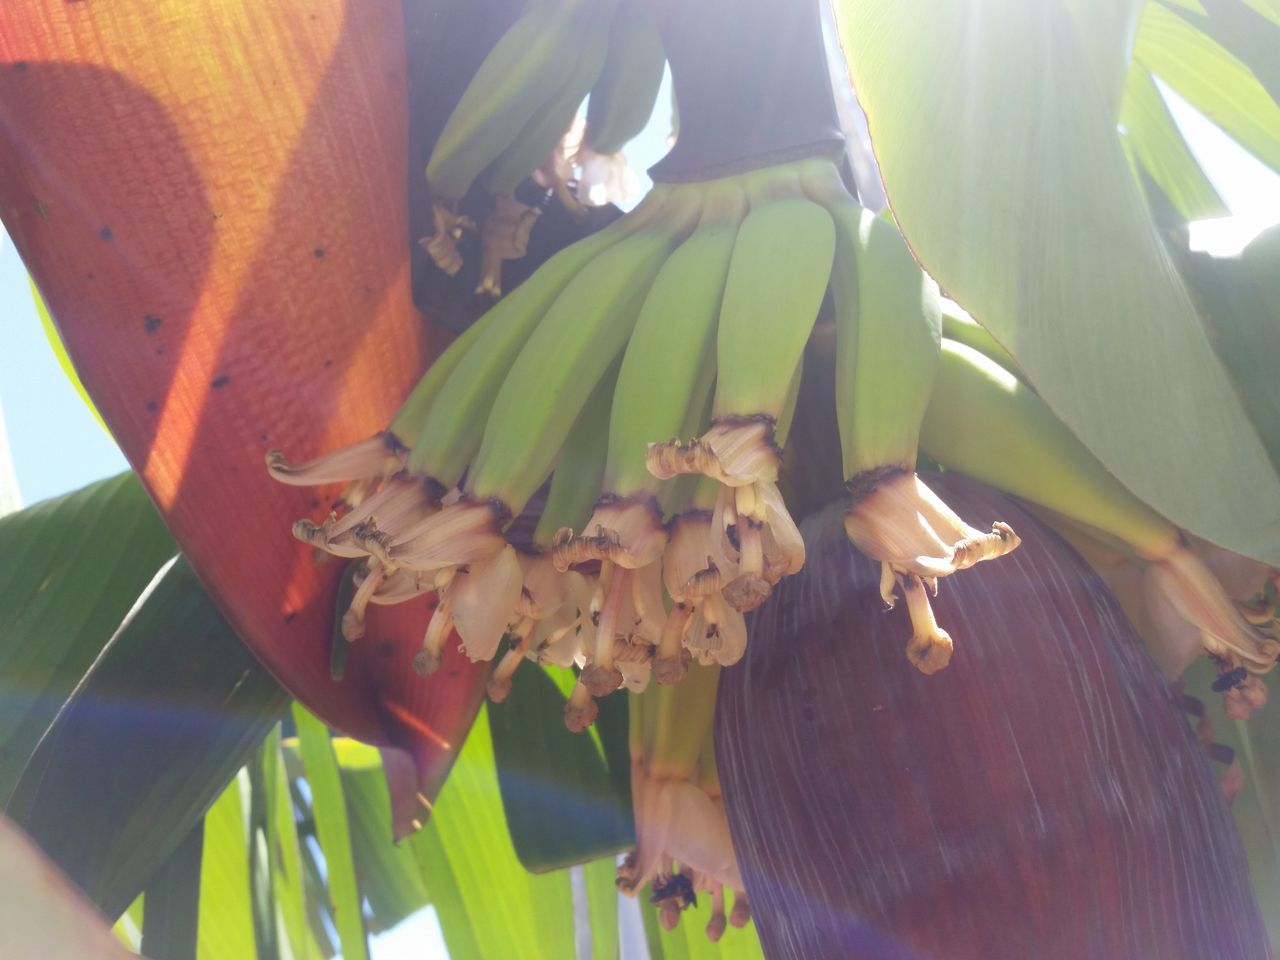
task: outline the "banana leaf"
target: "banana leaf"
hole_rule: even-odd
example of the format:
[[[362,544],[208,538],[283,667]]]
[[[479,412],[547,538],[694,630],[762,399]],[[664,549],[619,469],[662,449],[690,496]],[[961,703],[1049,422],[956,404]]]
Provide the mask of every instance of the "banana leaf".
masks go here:
[[[627,697],[621,694],[600,700],[598,719],[585,735],[573,734],[564,726],[564,708],[575,681],[574,672],[525,664],[515,673],[511,692],[504,702],[490,705],[487,710],[504,810],[516,854],[527,870],[543,872],[621,852],[635,845],[631,808]]]
[[[173,542],[134,476],[126,474],[0,518],[0,743],[0,806],[5,805],[34,747],[73,690],[161,565],[174,554]]]
[[[30,755],[9,804],[9,812],[109,917],[121,914],[170,855],[279,718],[289,700],[222,619],[188,566],[179,558],[162,570],[105,646]]]
[[[1080,14],[1105,6],[1053,0],[1029,4],[1020,0],[839,0],[840,32],[896,219],[925,269],[1011,353],[1041,396],[1121,482],[1176,523],[1237,552],[1271,563],[1280,563],[1280,477],[1239,395],[1239,384],[1217,358],[1180,276],[1163,247],[1116,130],[1128,60],[1126,47]],[[1280,111],[1247,71],[1212,53],[1212,43],[1163,6],[1147,4],[1138,30],[1134,58],[1181,92],[1217,96],[1239,114],[1226,129],[1255,151],[1273,142],[1280,160]],[[1196,35],[1174,50],[1160,46],[1162,21],[1171,19]]]

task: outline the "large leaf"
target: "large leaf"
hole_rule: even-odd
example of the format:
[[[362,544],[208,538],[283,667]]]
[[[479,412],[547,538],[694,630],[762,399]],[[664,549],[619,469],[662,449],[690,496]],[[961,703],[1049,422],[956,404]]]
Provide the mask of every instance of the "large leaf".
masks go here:
[[[1125,142],[1133,156],[1186,221],[1225,215],[1228,211],[1194,155],[1190,151],[1150,73],[1139,64],[1133,64],[1129,71],[1119,119],[1125,133]]]
[[[47,304],[86,388],[197,571],[233,625],[277,677],[334,725],[368,739],[415,738],[415,728],[384,713],[385,703],[404,704],[369,678],[373,645],[354,648],[342,685],[329,678],[327,657],[338,564],[321,565],[289,535],[292,519],[323,514],[336,490],[286,488],[267,477],[262,456],[275,446],[303,459],[382,430],[420,372],[428,349],[409,292],[404,40],[400,0],[190,3],[185,0],[116,0],[110,4],[31,0],[0,5],[0,206],[6,226]]]
[[[289,955],[296,960],[315,960],[320,952],[307,922],[305,877],[294,806],[280,746],[280,732],[277,726],[264,742],[262,753],[263,776],[267,793],[272,880],[272,889],[282,937],[289,945]]]
[[[526,868],[537,873],[591,860],[634,847],[635,838],[631,810],[627,698],[623,695],[601,699],[599,718],[586,735],[571,733],[564,724],[564,709],[576,678],[572,671],[525,665],[514,674],[512,691],[504,702],[488,706],[488,715],[504,809],[517,857]]]
[[[173,543],[134,476],[126,474],[0,518],[0,807],[7,801],[31,751],[65,701],[162,563],[174,553]]]
[[[1242,554],[1280,563],[1280,481],[1152,225],[1144,198],[1124,156],[1111,107],[1115,91],[1102,88],[1089,33],[1078,31],[1064,0],[897,0],[840,0],[841,32],[894,213],[920,261],[1010,352],[1051,407],[1125,485],[1177,523]]]
[[[1273,227],[1256,237],[1237,258],[1216,258],[1204,253],[1180,251],[1182,267],[1198,297],[1206,328],[1218,353],[1239,386],[1244,405],[1275,466],[1280,470],[1280,377],[1276,377],[1276,363],[1280,355],[1280,227]]]
[[[424,828],[410,838],[453,960],[525,956],[534,943],[542,956],[571,957],[575,952],[573,900],[567,870],[537,876],[526,871],[518,860],[505,824],[488,722],[483,718],[474,726]]]
[[[362,908],[362,901],[354,865],[349,819],[337,762],[329,732],[322,722],[295,703],[293,713],[315,821],[317,837],[324,854],[328,901],[345,960],[365,960],[369,955]]]
[[[1156,2],[1147,2],[1134,49],[1134,58],[1171,87],[1263,162],[1280,172],[1280,107],[1250,68],[1211,37],[1198,30],[1181,15]]]
[[[1276,56],[1280,44],[1280,14],[1270,0],[1261,0],[1256,9],[1250,6],[1249,0],[1200,0],[1203,15],[1197,15],[1184,9],[1178,11],[1179,15],[1202,32],[1213,38],[1246,65],[1275,101],[1280,102],[1280,57]]]
[[[700,893],[696,906],[683,912],[678,925],[671,931],[664,931],[659,924],[657,910],[647,902],[652,890],[646,885],[642,893],[641,912],[651,957],[659,960],[763,960],[763,953],[753,925],[738,929],[729,926],[719,942],[711,942],[704,934],[711,913],[710,897]]]
[[[201,870],[204,841],[202,820],[194,826],[154,877],[145,894],[148,906],[143,921],[140,951],[151,960],[195,960],[197,952]]]
[[[234,957],[238,960],[269,960],[258,956],[250,880],[250,840],[249,813],[251,788],[248,771],[242,768],[213,804],[205,818],[203,858],[200,885],[200,920],[198,934],[198,960],[217,960]]]
[[[189,566],[178,559],[156,578],[71,695],[31,756],[13,794],[8,810],[105,912],[114,917],[124,910],[188,832],[278,719],[289,699],[235,636],[201,588]]]
[[[347,808],[354,863],[360,890],[368,905],[370,932],[377,933],[393,926],[428,903],[427,891],[409,843],[395,842],[391,816],[391,803],[386,779],[378,750],[345,738],[333,741]]]

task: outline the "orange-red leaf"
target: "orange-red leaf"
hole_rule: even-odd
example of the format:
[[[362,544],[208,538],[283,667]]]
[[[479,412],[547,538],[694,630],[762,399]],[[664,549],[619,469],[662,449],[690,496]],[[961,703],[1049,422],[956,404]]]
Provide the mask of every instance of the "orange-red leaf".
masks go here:
[[[427,619],[425,604],[398,615],[383,641],[355,644],[341,684],[327,673],[333,594],[341,564],[320,564],[289,535],[293,518],[321,515],[336,492],[281,487],[268,477],[262,458],[271,447],[305,459],[382,429],[424,366],[430,348],[409,292],[404,44],[400,0],[227,0],[201,4],[185,0],[17,0],[0,4],[0,214],[50,308],[86,387],[200,576],[233,624],[272,672],[323,719],[356,737],[385,743],[394,735],[420,754],[434,741],[421,725],[467,728],[460,719],[421,718],[436,689],[453,685],[440,703],[473,712],[481,671],[467,663],[439,682],[413,679],[407,664]]]

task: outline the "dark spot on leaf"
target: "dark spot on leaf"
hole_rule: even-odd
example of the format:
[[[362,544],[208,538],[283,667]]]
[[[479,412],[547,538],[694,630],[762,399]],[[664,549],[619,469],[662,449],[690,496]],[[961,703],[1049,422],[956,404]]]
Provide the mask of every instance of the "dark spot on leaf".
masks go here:
[[[318,499],[312,499],[308,505],[308,509],[314,510],[319,508],[322,505]]]
[[[394,644],[388,641],[384,641],[378,645],[378,652],[381,657],[388,658],[393,656],[395,652]]]
[[[15,70],[19,72],[25,72],[28,68],[28,64],[24,61],[18,61],[13,64]]]
[[[92,281],[96,279],[96,275],[94,272],[90,272],[86,274],[88,280]]]
[[[149,335],[154,333],[162,324],[162,318],[152,314],[148,314],[144,316],[144,330]]]
[[[163,356],[165,352],[164,347],[157,347],[154,352],[156,356]]]
[[[113,232],[109,226],[104,226],[100,229],[99,234],[100,238],[104,241],[110,241],[113,236]]]
[[[327,359],[324,363],[324,366],[326,369],[331,367],[333,362],[331,359]]]
[[[321,247],[316,247],[313,252],[313,256],[317,259],[322,259],[325,255],[325,250]]]
[[[297,615],[297,611],[291,611],[282,618],[285,623],[291,623],[295,619]]]
[[[148,412],[155,413],[158,409],[158,402],[154,399],[149,399],[146,403],[146,408]]]
[[[267,433],[262,433],[259,438],[261,443],[267,443],[269,439]]]
[[[217,377],[213,380],[211,385],[213,389],[220,389],[228,385],[231,381],[230,375],[222,374]]]

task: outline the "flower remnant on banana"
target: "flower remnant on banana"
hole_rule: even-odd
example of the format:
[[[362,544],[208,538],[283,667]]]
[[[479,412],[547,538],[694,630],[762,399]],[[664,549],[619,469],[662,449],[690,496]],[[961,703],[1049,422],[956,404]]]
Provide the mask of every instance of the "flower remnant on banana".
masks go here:
[[[629,714],[633,804],[638,845],[618,869],[616,884],[626,896],[636,896],[647,884],[653,884],[651,902],[658,908],[661,925],[669,931],[675,927],[683,910],[695,904],[698,891],[710,895],[713,907],[706,931],[709,940],[719,941],[728,923],[741,928],[751,916],[730,834],[714,756],[712,730],[719,666],[693,665],[685,682],[678,687],[656,686],[631,699]],[[726,889],[733,894],[733,909],[726,915]]]
[[[1266,702],[1266,687],[1254,675],[1272,670],[1280,653],[1280,641],[1276,637],[1273,602],[1277,571],[1203,544],[1201,548],[1230,578],[1235,601],[1183,532],[1123,487],[1053,413],[1033,389],[991,357],[970,346],[944,338],[938,375],[921,427],[921,449],[942,466],[974,477],[1027,501],[1077,547],[1112,588],[1168,678],[1176,680],[1199,652],[1211,656],[1224,677],[1233,678],[1220,688],[1232,717],[1243,718]]]
[[[835,211],[814,200],[806,183],[838,177],[831,161],[820,156],[702,182],[659,184],[636,210],[559,254],[491,309],[436,361],[383,435],[296,467],[274,452],[268,460],[274,476],[288,484],[348,480],[352,486],[332,515],[295,523],[296,538],[323,551],[365,563],[342,628],[348,640],[360,639],[369,603],[394,603],[431,590],[441,598],[412,667],[425,675],[435,670],[454,631],[472,659],[494,659],[504,635],[509,642],[488,684],[493,699],[505,697],[518,664],[527,659],[582,668],[565,720],[579,731],[595,718],[594,699],[618,689],[681,681],[691,664],[731,666],[746,649],[746,613],[765,602],[774,585],[804,564],[804,548],[779,482],[779,466],[798,397],[803,354],[841,250]],[[1010,545],[1012,536],[983,536],[956,521],[937,559],[907,540],[916,553],[883,557],[914,614],[913,658],[924,668],[936,670],[945,633],[933,622],[924,585]],[[548,499],[531,538],[514,536],[512,524],[549,479]],[[950,514],[926,489],[905,503],[928,502],[937,517]],[[924,275],[910,261],[918,290]]]
[[[620,149],[642,129],[651,115],[665,66],[665,54],[645,0],[535,0],[499,40],[468,85],[441,132],[425,171],[434,202],[434,231],[420,242],[439,268],[453,277],[465,263],[460,240],[479,225],[481,257],[478,295],[501,296],[502,262],[525,256],[531,227],[543,208],[516,199],[517,188],[532,182],[543,190],[544,202],[554,196],[573,216],[584,216],[583,203],[605,203],[626,193],[628,169]],[[488,213],[473,217],[459,207],[475,186],[489,199]],[[581,104],[590,95],[585,128],[578,118]],[[573,189],[579,173],[591,183]]]

